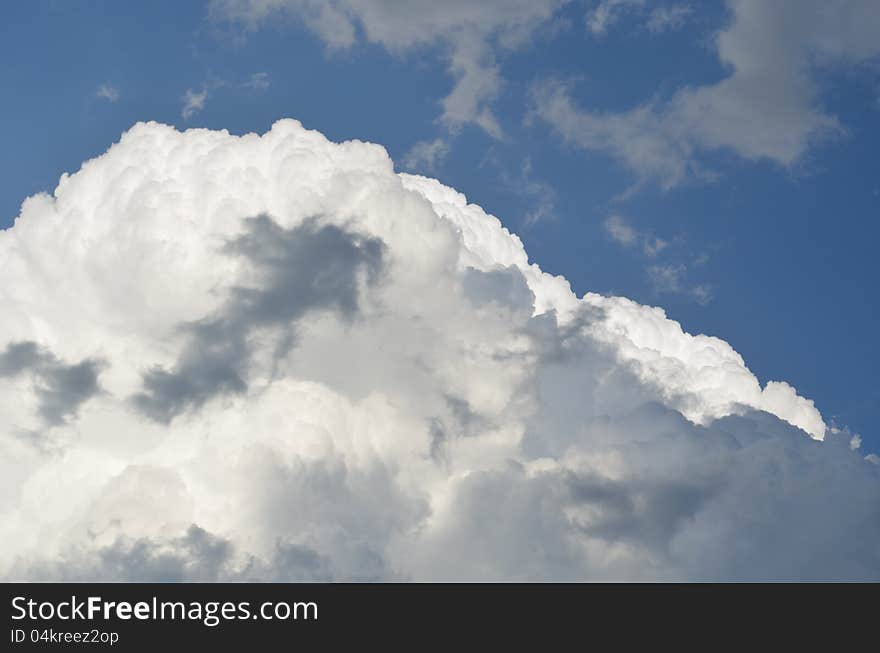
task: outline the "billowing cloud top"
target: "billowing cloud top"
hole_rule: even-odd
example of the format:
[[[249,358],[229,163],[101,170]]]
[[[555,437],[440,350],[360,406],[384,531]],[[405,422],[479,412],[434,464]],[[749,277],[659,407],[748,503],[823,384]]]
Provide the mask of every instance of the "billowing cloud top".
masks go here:
[[[818,410],[785,382],[760,383],[726,341],[686,333],[660,310],[617,297],[573,294],[567,282],[530,263],[520,241],[495,218],[435,180],[397,173],[383,147],[361,142],[336,143],[285,119],[262,136],[137,124],[104,154],[62,178],[54,194],[28,197],[13,227],[0,233],[0,468],[0,575],[20,579],[675,579],[880,578],[880,474],[845,432],[827,428]]]

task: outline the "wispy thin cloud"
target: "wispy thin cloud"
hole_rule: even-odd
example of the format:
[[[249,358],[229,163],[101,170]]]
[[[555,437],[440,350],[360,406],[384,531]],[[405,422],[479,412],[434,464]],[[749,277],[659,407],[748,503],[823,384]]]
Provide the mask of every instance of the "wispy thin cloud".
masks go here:
[[[706,283],[690,283],[688,277],[691,270],[706,263],[708,256],[704,254],[699,255],[691,265],[679,262],[657,261],[658,256],[670,247],[670,242],[651,233],[639,230],[618,213],[608,217],[602,224],[604,231],[613,242],[623,248],[637,253],[653,262],[644,269],[655,293],[661,294],[674,294],[686,296],[702,305],[708,304],[713,298],[714,286]]]
[[[443,161],[448,154],[450,149],[449,143],[443,138],[416,142],[403,157],[403,164],[407,169],[422,170],[430,172],[434,172],[439,164]]]
[[[182,117],[187,120],[204,109],[208,96],[207,86],[203,86],[199,92],[192,89],[187,89],[183,97]]]
[[[244,86],[253,90],[260,91],[268,89],[271,83],[269,74],[265,72],[257,72],[252,74],[248,80],[244,84]]]
[[[95,94],[99,99],[103,99],[113,103],[117,102],[121,96],[119,90],[110,83],[104,83],[99,86]]]
[[[689,297],[701,305],[707,305],[714,297],[714,288],[708,284],[689,284],[687,279],[688,271],[686,266],[682,264],[677,265],[659,265],[649,266],[646,270],[655,292],[662,294],[677,294]]]
[[[594,35],[599,36],[604,35],[613,24],[617,22],[626,11],[635,8],[639,8],[644,4],[644,0],[602,0],[587,12],[586,21],[587,29]]]
[[[625,219],[618,215],[611,215],[603,224],[605,230],[612,240],[621,245],[628,247],[634,245],[638,239],[638,234],[636,230],[627,223]]]
[[[657,34],[665,32],[674,31],[682,27],[693,12],[693,8],[689,5],[685,4],[677,4],[664,7],[657,7],[652,10],[648,17],[646,25],[648,30],[652,33]]]
[[[520,180],[522,193],[535,199],[535,204],[525,215],[526,224],[533,224],[553,216],[556,206],[556,190],[546,182],[535,179],[532,173],[532,163],[530,158],[526,158],[522,166]]]
[[[653,258],[668,247],[668,241],[649,233],[644,233],[636,229],[622,216],[616,214],[608,217],[602,225],[609,237],[617,244],[627,248],[639,248],[642,253],[649,258]]]
[[[556,189],[549,183],[535,176],[531,157],[525,157],[522,161],[518,170],[512,169],[503,158],[499,157],[496,147],[491,147],[480,163],[480,167],[490,167],[497,170],[497,182],[507,191],[526,200],[531,200],[531,207],[527,209],[523,215],[523,226],[530,226],[541,221],[553,218],[556,210],[557,194]]]

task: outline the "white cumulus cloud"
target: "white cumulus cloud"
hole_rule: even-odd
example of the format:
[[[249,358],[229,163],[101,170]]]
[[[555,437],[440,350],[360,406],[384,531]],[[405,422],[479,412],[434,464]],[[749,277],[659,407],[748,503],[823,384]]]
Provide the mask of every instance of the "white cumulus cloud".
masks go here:
[[[690,579],[880,578],[880,467],[865,459],[850,432],[827,428],[816,406],[783,381],[761,385],[738,353],[720,338],[689,334],[657,308],[590,293],[577,298],[565,279],[542,272],[500,221],[433,179],[397,173],[382,146],[355,141],[336,143],[285,119],[262,136],[138,123],[105,153],[62,178],[53,193],[28,197],[13,227],[0,234],[0,501],[0,576],[11,579],[265,580]]]

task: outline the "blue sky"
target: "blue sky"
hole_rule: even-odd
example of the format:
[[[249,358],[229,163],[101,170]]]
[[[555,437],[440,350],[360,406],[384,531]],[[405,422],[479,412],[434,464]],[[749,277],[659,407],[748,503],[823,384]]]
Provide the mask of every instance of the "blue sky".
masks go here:
[[[512,19],[481,16],[466,30],[455,23],[456,2],[438,23],[431,14],[395,32],[395,12],[346,10],[345,19],[316,21],[314,4],[229,2],[212,3],[29,2],[6,5],[0,29],[0,83],[4,89],[0,175],[0,226],[10,226],[24,196],[53,189],[60,174],[103,152],[136,120],[154,120],[178,126],[264,132],[277,118],[292,117],[336,140],[356,138],[383,144],[402,170],[424,173],[458,189],[521,236],[531,257],[545,270],[567,277],[578,294],[589,291],[626,295],[642,303],[662,306],[689,331],[718,335],[734,345],[761,381],[784,379],[815,401],[825,418],[862,435],[866,451],[880,451],[880,401],[876,242],[880,229],[880,78],[877,54],[845,20],[839,25],[797,2],[780,12],[754,3],[585,2],[503,3]],[[710,90],[751,65],[759,68],[734,97],[742,122],[725,114],[731,96]],[[444,102],[463,80],[491,86],[473,108]],[[418,143],[435,143],[435,161],[418,156]],[[185,112],[186,93],[205,100]],[[754,36],[743,26],[758,23],[769,27]],[[686,89],[711,89],[696,101]],[[472,66],[464,79],[454,61]],[[785,12],[802,12],[798,20],[785,21]],[[549,111],[554,97],[565,110]],[[657,155],[659,166],[642,165]],[[789,57],[798,74],[788,75]]]

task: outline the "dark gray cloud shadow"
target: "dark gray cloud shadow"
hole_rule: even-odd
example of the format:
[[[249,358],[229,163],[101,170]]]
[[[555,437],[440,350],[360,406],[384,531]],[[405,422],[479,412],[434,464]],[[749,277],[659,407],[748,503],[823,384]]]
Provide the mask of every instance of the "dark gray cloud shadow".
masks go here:
[[[81,405],[101,391],[98,380],[103,363],[96,359],[86,359],[74,364],[68,364],[49,351],[32,341],[20,341],[8,344],[5,350],[0,353],[0,378],[10,378],[25,374],[31,375],[34,381],[34,389],[38,402],[37,412],[46,426],[57,426],[65,423],[76,415]]]
[[[330,556],[320,553],[312,547],[278,538],[273,551],[265,558],[242,552],[228,539],[192,524],[183,535],[175,537],[119,537],[110,544],[93,550],[69,549],[57,560],[41,560],[34,563],[22,563],[12,571],[10,579],[29,581],[61,580],[65,582],[282,582],[330,582],[335,580],[370,582],[401,579],[389,569],[383,556],[368,550],[359,552],[357,574],[338,567]]]
[[[223,250],[228,255],[246,259],[260,275],[259,287],[234,286],[218,312],[199,321],[180,326],[188,335],[185,346],[171,370],[155,367],[143,374],[143,390],[132,398],[135,408],[151,419],[166,424],[186,410],[197,408],[218,395],[243,393],[247,388],[247,368],[252,355],[250,338],[260,329],[275,329],[280,335],[275,353],[276,361],[295,344],[295,323],[309,311],[332,310],[345,319],[353,319],[359,309],[359,280],[364,277],[367,284],[375,284],[382,273],[385,247],[381,240],[364,236],[333,225],[322,224],[315,217],[292,229],[283,228],[267,215],[246,219],[244,234],[225,243]]]
[[[600,538],[611,543],[627,542],[658,554],[668,555],[669,543],[687,520],[692,519],[702,507],[718,490],[719,479],[629,479],[618,481],[601,478],[568,475],[569,487],[573,504],[589,504],[595,512],[593,524],[578,526],[587,536]]]

